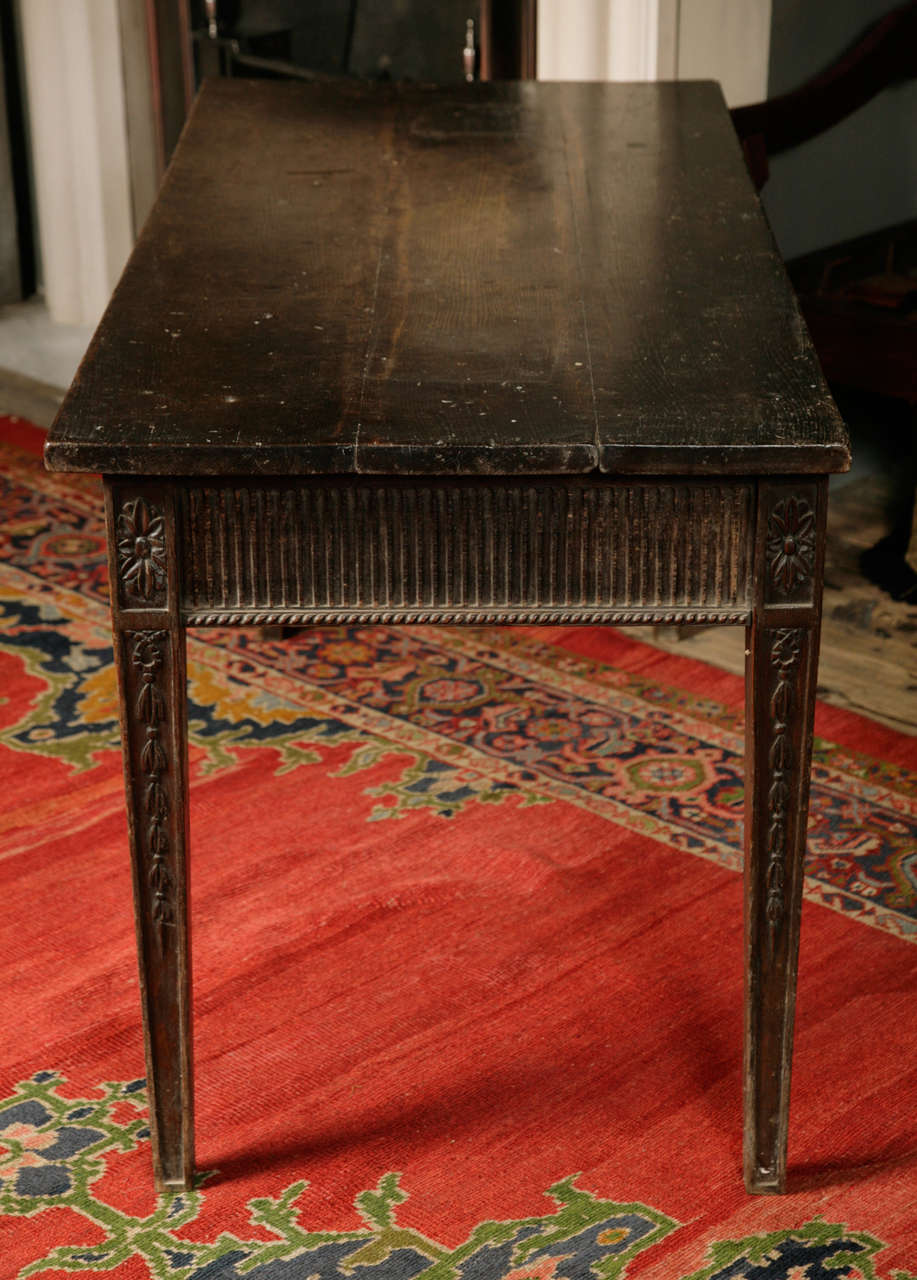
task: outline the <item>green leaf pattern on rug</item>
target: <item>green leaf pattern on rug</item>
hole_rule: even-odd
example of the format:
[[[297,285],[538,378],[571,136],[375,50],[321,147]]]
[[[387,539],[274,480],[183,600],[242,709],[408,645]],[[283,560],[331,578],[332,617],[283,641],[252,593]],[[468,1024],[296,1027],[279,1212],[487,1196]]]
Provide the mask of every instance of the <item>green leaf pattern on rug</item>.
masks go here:
[[[53,604],[25,605],[0,588],[0,648],[19,657],[26,673],[40,688],[25,713],[17,722],[0,728],[0,745],[64,761],[77,771],[88,770],[96,764],[99,753],[120,750],[120,738],[114,694],[111,642],[107,626],[94,627],[76,618],[68,628]],[[99,691],[106,706],[98,715]]]
[[[369,814],[369,820],[399,818],[418,810],[432,810],[437,816],[451,818],[472,803],[500,803],[512,796],[525,805],[549,802],[545,796],[434,757],[421,750],[369,734],[366,729],[351,726],[319,706],[313,711],[262,690],[256,682],[229,677],[207,664],[189,662],[189,742],[202,777],[238,768],[247,751],[269,748],[276,752],[276,775],[304,766],[323,765],[328,748],[352,746],[348,761],[329,776],[344,778],[394,759],[403,762],[400,771],[382,784],[368,788],[366,794],[380,799]],[[101,754],[120,751],[115,676],[107,625],[92,626],[85,620],[69,616],[48,602],[37,606],[5,598],[0,591],[0,647],[19,656],[27,674],[41,684],[41,690],[18,721],[0,730],[0,745],[62,760],[78,772],[93,768]]]
[[[60,1245],[22,1267],[18,1280],[55,1270],[81,1274],[110,1272],[132,1259],[141,1259],[153,1280],[233,1280],[298,1280],[302,1278],[421,1276],[426,1280],[604,1280],[623,1280],[632,1261],[670,1236],[680,1225],[662,1212],[642,1204],[604,1200],[577,1186],[575,1174],[546,1189],[556,1208],[540,1217],[478,1223],[463,1243],[452,1248],[398,1222],[398,1209],[409,1197],[392,1171],[356,1197],[355,1206],[366,1227],[344,1231],[308,1229],[296,1205],[310,1184],[299,1179],[276,1197],[255,1197],[247,1203],[250,1223],[275,1239],[245,1239],[226,1231],[213,1240],[194,1240],[187,1229],[201,1214],[208,1174],[199,1177],[196,1191],[159,1197],[154,1211],[137,1218],[106,1202],[102,1180],[111,1154],[130,1151],[149,1140],[144,1081],[103,1083],[94,1098],[68,1098],[59,1093],[65,1077],[42,1070],[0,1102],[0,1210],[11,1217],[30,1217],[65,1207],[94,1226],[103,1239],[98,1244]],[[711,1244],[706,1265],[685,1280],[879,1280],[874,1258],[883,1242],[868,1234],[816,1219],[800,1227]],[[897,1271],[890,1280],[917,1280],[913,1275]]]
[[[376,1268],[379,1277],[392,1274],[388,1262],[397,1256],[396,1272],[437,1280],[461,1280],[465,1264],[474,1261],[475,1276],[543,1279],[567,1274],[564,1264],[575,1258],[600,1280],[617,1280],[634,1257],[666,1237],[678,1224],[647,1206],[600,1200],[567,1179],[547,1189],[558,1210],[545,1216],[512,1221],[479,1223],[464,1243],[453,1249],[397,1222],[397,1208],[408,1199],[396,1173],[384,1174],[375,1189],[361,1192],[355,1203],[366,1228],[348,1231],[309,1230],[301,1225],[296,1204],[309,1184],[297,1180],[278,1197],[256,1197],[247,1204],[251,1224],[269,1231],[277,1240],[243,1239],[225,1231],[212,1241],[194,1241],[185,1230],[199,1214],[205,1191],[159,1197],[153,1214],[136,1219],[104,1201],[97,1186],[112,1152],[129,1150],[148,1139],[142,1081],[103,1084],[100,1099],[68,1099],[58,1092],[65,1078],[54,1072],[40,1072],[0,1103],[0,1208],[10,1216],[30,1216],[65,1206],[93,1224],[105,1237],[99,1245],[58,1246],[20,1270],[19,1280],[54,1269],[82,1273],[111,1271],[133,1257],[142,1258],[155,1280],[192,1280],[221,1263],[210,1275],[273,1280],[273,1276],[350,1275],[358,1268]],[[302,1260],[295,1273],[275,1267],[291,1260]]]
[[[684,1280],[880,1280],[874,1257],[885,1246],[883,1242],[864,1232],[852,1231],[843,1224],[829,1223],[817,1217],[798,1228],[757,1234],[740,1240],[714,1242],[709,1249],[710,1263]],[[916,1280],[912,1273],[899,1270],[891,1273],[890,1280]]]

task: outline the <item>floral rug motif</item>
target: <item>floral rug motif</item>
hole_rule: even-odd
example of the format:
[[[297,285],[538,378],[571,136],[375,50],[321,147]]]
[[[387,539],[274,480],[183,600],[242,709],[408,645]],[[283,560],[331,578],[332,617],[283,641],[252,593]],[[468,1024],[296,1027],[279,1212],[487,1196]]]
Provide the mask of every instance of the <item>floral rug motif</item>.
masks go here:
[[[144,1081],[102,1083],[93,1098],[72,1098],[59,1092],[66,1081],[54,1071],[41,1071],[0,1102],[0,1211],[11,1217],[35,1215],[67,1207],[97,1230],[101,1240],[91,1245],[60,1245],[21,1269],[16,1280],[57,1271],[84,1274],[110,1272],[132,1259],[143,1259],[153,1280],[329,1280],[350,1276],[442,1280],[624,1280],[631,1262],[679,1229],[677,1221],[644,1204],[607,1201],[578,1186],[575,1174],[547,1188],[545,1194],[557,1207],[540,1218],[480,1222],[461,1245],[450,1248],[398,1222],[399,1208],[409,1199],[398,1174],[390,1172],[356,1198],[355,1207],[364,1225],[354,1231],[304,1225],[296,1205],[308,1184],[296,1181],[276,1197],[253,1198],[247,1205],[251,1225],[265,1237],[244,1239],[224,1231],[214,1240],[197,1240],[192,1229],[206,1195],[206,1173],[195,1191],[160,1197],[152,1214],[138,1219],[104,1200],[99,1184],[104,1178],[107,1157],[149,1140]],[[713,1244],[707,1263],[684,1280],[879,1280],[874,1258],[884,1245],[872,1236],[815,1219],[798,1228]],[[895,1280],[916,1280],[899,1271]]]

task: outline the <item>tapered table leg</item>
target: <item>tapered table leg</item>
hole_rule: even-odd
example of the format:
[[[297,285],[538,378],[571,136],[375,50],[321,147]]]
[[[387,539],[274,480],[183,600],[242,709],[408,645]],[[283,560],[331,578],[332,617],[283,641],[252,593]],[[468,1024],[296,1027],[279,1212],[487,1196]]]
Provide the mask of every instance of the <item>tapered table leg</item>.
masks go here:
[[[747,631],[746,802],[745,843],[745,1063],[744,1178],[749,1193],[785,1191],[789,1104],[799,932],[806,837],[819,634],[825,494],[811,485],[801,495],[790,486],[771,483],[762,488],[758,532],[758,597],[753,625]]]
[[[115,659],[118,670],[127,807],[155,1178],[158,1190],[190,1188],[193,1172],[193,1109],[190,964],[187,892],[188,805],[185,636],[177,615],[174,538],[170,499],[117,486],[107,486],[112,573],[112,593]]]

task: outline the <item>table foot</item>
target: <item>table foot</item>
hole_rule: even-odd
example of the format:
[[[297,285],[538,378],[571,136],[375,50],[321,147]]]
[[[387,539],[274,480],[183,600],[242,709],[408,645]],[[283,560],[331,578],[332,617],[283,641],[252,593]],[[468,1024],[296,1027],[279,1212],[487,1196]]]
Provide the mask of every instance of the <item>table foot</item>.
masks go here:
[[[193,1190],[193,1171],[189,1171],[188,1175],[177,1180],[164,1180],[154,1175],[154,1189],[158,1195],[173,1195],[182,1194]]]
[[[770,1171],[761,1169],[745,1169],[745,1186],[748,1194],[783,1194],[786,1189],[785,1176],[776,1179]]]

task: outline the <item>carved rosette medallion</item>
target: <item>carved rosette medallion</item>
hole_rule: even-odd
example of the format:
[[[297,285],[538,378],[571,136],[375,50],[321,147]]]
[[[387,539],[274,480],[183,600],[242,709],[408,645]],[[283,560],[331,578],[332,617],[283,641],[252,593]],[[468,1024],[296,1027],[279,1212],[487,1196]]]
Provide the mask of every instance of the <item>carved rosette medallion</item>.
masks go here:
[[[799,629],[781,628],[774,633],[769,652],[774,674],[770,699],[771,731],[769,754],[770,785],[768,793],[766,895],[765,913],[768,925],[769,944],[772,952],[786,910],[786,861],[789,835],[788,818],[791,807],[790,779],[792,775],[794,749],[789,727],[790,714],[797,696],[803,632]]]
[[[117,519],[117,552],[119,576],[123,596],[127,600],[152,605],[164,602],[166,582],[166,558],[164,516],[158,508],[140,496],[123,503]]]
[[[767,530],[766,555],[771,585],[783,595],[788,596],[811,581],[814,572],[816,545],[816,512],[805,498],[790,497],[777,502],[770,513]]]
[[[142,828],[138,835],[142,842],[146,877],[151,894],[151,918],[160,946],[164,941],[166,928],[175,924],[174,883],[168,866],[169,844],[169,800],[166,776],[170,772],[165,738],[167,706],[160,681],[167,635],[162,631],[135,634],[130,653],[130,660],[139,677],[136,693],[135,712],[143,731],[139,761],[143,777],[141,810],[143,817]]]

